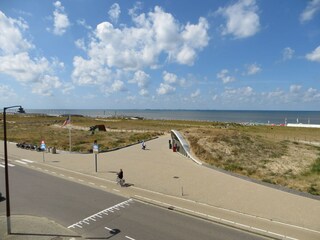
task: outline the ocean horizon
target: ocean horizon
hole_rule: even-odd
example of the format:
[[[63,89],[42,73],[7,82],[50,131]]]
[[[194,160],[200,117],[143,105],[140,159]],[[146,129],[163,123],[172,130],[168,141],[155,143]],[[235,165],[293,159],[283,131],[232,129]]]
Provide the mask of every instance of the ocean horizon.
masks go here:
[[[246,123],[259,124],[281,124],[292,123],[315,124],[320,124],[320,111],[293,111],[271,110],[201,110],[163,109],[26,109],[27,113],[45,114],[52,115],[81,115],[91,117],[117,117],[121,116],[130,117],[141,117],[146,119],[169,120],[192,120],[201,121],[224,122]]]

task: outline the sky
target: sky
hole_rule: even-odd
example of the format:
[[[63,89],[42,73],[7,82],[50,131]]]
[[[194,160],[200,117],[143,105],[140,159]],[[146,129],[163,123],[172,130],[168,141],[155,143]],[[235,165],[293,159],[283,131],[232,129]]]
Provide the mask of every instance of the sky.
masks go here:
[[[142,1],[74,0],[45,1],[41,0],[0,0],[0,107],[20,105],[27,109],[195,109],[232,110],[320,110],[320,0],[187,0],[183,1],[157,0]]]

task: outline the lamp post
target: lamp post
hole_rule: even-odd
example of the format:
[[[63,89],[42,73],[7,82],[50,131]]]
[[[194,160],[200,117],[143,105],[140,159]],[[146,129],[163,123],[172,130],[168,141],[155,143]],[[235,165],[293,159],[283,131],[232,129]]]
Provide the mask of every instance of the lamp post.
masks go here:
[[[11,229],[10,210],[10,202],[9,185],[9,181],[8,164],[7,147],[7,143],[6,124],[6,110],[11,108],[15,108],[19,107],[18,113],[24,113],[24,111],[22,107],[20,106],[11,106],[9,107],[4,107],[3,110],[3,121],[4,139],[4,151],[5,169],[5,178],[6,196],[6,208],[7,226],[7,233],[8,235],[11,234]]]

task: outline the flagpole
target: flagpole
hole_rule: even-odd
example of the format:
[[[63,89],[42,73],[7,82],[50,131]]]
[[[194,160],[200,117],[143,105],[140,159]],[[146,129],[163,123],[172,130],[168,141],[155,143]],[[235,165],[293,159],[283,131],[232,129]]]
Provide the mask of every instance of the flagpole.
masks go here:
[[[70,127],[71,123],[71,115],[69,115],[69,151],[71,154],[71,125]]]

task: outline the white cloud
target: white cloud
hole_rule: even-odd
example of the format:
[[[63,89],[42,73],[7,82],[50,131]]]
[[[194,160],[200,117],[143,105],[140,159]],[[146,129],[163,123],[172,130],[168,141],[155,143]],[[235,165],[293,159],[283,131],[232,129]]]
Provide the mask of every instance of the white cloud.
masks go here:
[[[92,30],[92,27],[89,25],[88,25],[84,19],[78,19],[77,22],[78,25],[82,26],[88,30]]]
[[[112,22],[117,23],[119,17],[121,13],[120,7],[119,4],[115,3],[110,7],[110,10],[108,12],[109,17]]]
[[[0,83],[0,94],[2,99],[7,100],[11,98],[16,96],[16,94],[13,89],[12,90],[9,86],[5,85],[1,85]]]
[[[111,77],[112,75],[111,71],[107,68],[103,67],[103,65],[97,61],[93,59],[89,60],[86,60],[81,57],[77,56],[75,56],[73,60],[74,69],[72,73],[72,78],[74,83],[78,85],[99,85],[112,82],[111,81]]]
[[[291,85],[290,88],[290,93],[297,93],[301,90],[302,86],[300,85]]]
[[[150,75],[149,75],[143,71],[139,70],[134,73],[133,79],[132,79],[127,82],[132,83],[133,83],[137,84],[140,89],[139,91],[139,95],[144,96],[148,96],[149,94],[147,88],[149,84]]]
[[[217,78],[221,80],[223,80],[221,81],[225,84],[232,82],[236,80],[235,78],[229,75],[229,71],[226,69],[221,70],[217,75]]]
[[[73,85],[70,83],[65,83],[64,85],[63,83],[62,92],[62,93],[67,95],[68,94],[74,89],[75,89],[74,85]]]
[[[195,92],[191,93],[191,98],[198,98],[196,97],[200,96],[201,91],[199,90],[201,89],[197,89]]]
[[[9,17],[7,17],[4,13],[0,11],[0,54],[13,54],[21,52],[26,51],[33,48],[33,44],[28,41],[28,40],[23,38],[22,31],[24,31],[28,29],[28,25],[22,20],[13,19]]]
[[[24,52],[13,55],[0,56],[0,72],[4,73],[13,77],[17,80],[21,82],[37,82],[41,77],[45,73],[51,71],[48,60],[44,58],[31,60],[27,52]]]
[[[250,75],[254,75],[262,71],[261,67],[259,65],[255,64],[251,64],[247,66],[247,73],[245,74]]]
[[[163,79],[165,84],[166,84],[174,85],[185,86],[185,84],[186,80],[184,78],[180,78],[175,74],[165,71],[163,71]]]
[[[126,89],[123,81],[119,80],[115,80],[111,86],[111,92],[113,92],[126,91]]]
[[[242,104],[246,105],[249,103],[255,103],[256,101],[256,94],[254,90],[249,86],[245,86],[247,87],[237,88],[226,88],[219,98],[223,103],[224,104],[232,104],[234,108],[237,105],[242,105]],[[219,97],[215,97],[215,100],[219,99],[217,98]]]
[[[302,23],[308,21],[312,20],[314,16],[315,16],[318,11],[320,11],[320,0],[310,0],[312,1],[308,1],[308,3],[306,7],[303,12],[302,12],[300,16],[300,20]]]
[[[144,96],[144,97],[149,96],[149,91],[146,89],[142,89],[139,91],[139,95]]]
[[[78,48],[83,50],[84,51],[88,50],[87,49],[85,44],[84,39],[77,39],[75,42],[76,47],[78,47]]]
[[[172,73],[170,73],[166,71],[164,71],[163,74],[163,78],[165,82],[165,83],[170,84],[174,84],[178,82],[178,78],[177,75],[176,75]]]
[[[284,61],[292,59],[293,55],[294,55],[295,51],[289,47],[285,47],[287,48],[284,48],[282,52],[283,58]]]
[[[170,13],[166,13],[161,7],[156,6],[153,11],[146,14],[143,13],[139,15],[132,14],[132,20],[135,26],[129,27],[122,25],[122,28],[115,28],[111,22],[103,22],[98,24],[88,45],[88,58],[98,62],[108,68],[116,68],[125,70],[136,71],[147,67],[152,68],[158,65],[161,56],[166,56],[165,63],[176,62],[180,64],[192,65],[197,57],[197,53],[208,44],[209,38],[207,32],[209,27],[206,19],[200,18],[198,24],[193,24],[189,23],[185,25],[180,24]]]
[[[179,86],[179,87],[183,87],[186,85],[186,81],[184,78],[180,78],[175,74],[165,71],[164,70],[162,74],[163,76],[163,80],[164,82],[160,84],[159,88],[157,89],[157,93],[160,95],[172,94],[173,93],[176,91],[176,87]]]
[[[312,88],[310,88],[305,92],[304,93],[302,99],[303,102],[319,102],[320,100],[320,91],[316,89]]]
[[[41,77],[41,81],[36,83],[33,87],[32,92],[33,93],[34,93],[45,96],[52,96],[53,94],[53,88],[58,88],[62,86],[62,84],[59,79],[59,78],[55,76],[45,75]]]
[[[306,55],[306,58],[310,61],[315,61],[320,62],[320,46],[318,46],[314,51]]]
[[[60,1],[56,1],[53,5],[54,5],[55,9],[53,13],[53,26],[54,24],[53,33],[56,35],[63,35],[66,31],[70,24],[68,17],[64,10],[64,8],[61,3]]]
[[[258,13],[258,7],[255,0],[240,0],[234,4],[227,7],[218,9],[217,13],[222,15],[227,19],[227,23],[223,28],[222,34],[225,35],[231,34],[236,38],[244,38],[252,36],[256,34],[260,29],[260,22]]]
[[[158,95],[165,95],[170,94],[174,92],[175,92],[176,88],[170,85],[165,83],[161,83],[159,88],[157,90]]]
[[[22,31],[28,29],[27,23],[20,20],[13,19],[5,16],[1,11],[0,13],[0,21],[1,31],[6,32],[6,34],[0,34],[0,72],[10,76],[19,82],[32,88],[32,92],[42,95],[51,95],[54,88],[59,88],[61,85],[60,79],[54,75],[55,68],[63,68],[64,64],[54,57],[50,63],[45,57],[31,58],[28,51],[32,50],[34,47],[28,40],[23,37]]]
[[[147,74],[143,71],[139,70],[135,72],[134,75],[133,79],[132,79],[127,82],[131,83],[135,83],[139,86],[137,87],[143,88],[147,87],[149,82],[150,75]]]

